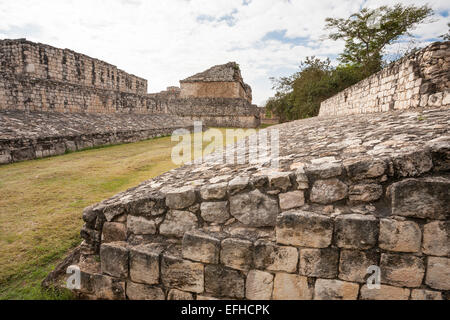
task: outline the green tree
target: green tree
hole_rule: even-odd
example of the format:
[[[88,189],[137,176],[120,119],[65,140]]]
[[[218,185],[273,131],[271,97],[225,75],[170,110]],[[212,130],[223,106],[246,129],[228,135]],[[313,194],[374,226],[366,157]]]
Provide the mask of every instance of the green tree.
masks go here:
[[[382,68],[382,59],[385,47],[405,35],[411,35],[409,32],[433,14],[432,9],[426,5],[420,7],[397,4],[393,7],[383,6],[376,9],[370,9],[364,8],[359,12],[351,15],[348,19],[338,18],[327,18],[326,30],[334,30],[329,35],[329,39],[336,40],[344,39],[346,44],[344,52],[340,56],[340,61],[345,64],[357,64],[363,66],[366,71],[367,75],[377,72]]]

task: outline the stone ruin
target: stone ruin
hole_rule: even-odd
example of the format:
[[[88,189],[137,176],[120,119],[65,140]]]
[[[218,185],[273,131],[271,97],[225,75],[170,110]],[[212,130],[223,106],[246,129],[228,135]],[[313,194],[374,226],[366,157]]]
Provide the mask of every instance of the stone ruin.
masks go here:
[[[205,126],[238,127],[258,127],[260,123],[258,107],[251,104],[252,100],[250,87],[244,83],[237,64],[231,63],[214,67],[204,73],[207,77],[182,81],[182,88],[170,87],[168,91],[156,94],[147,94],[147,81],[125,72],[110,64],[67,49],[61,49],[20,39],[18,40],[0,40],[0,159],[0,165],[13,162],[63,154],[68,151],[81,150],[88,147],[130,142],[167,135],[180,128],[192,129],[194,120],[201,120]]]
[[[450,298],[450,113],[445,98],[439,106],[429,105],[425,108],[415,105],[406,110],[388,108],[385,112],[361,114],[361,110],[335,97],[336,105],[331,109],[329,102],[325,102],[323,114],[333,110],[339,114],[290,122],[259,131],[256,136],[246,138],[245,142],[207,156],[201,164],[192,163],[169,172],[85,209],[83,213],[84,226],[81,232],[83,243],[49,275],[44,284],[65,283],[66,267],[77,264],[81,271],[81,287],[73,292],[83,299],[177,300],[244,299],[253,300],[297,300],[350,299],[441,300]],[[271,158],[252,163],[253,151],[246,148],[251,139],[263,140],[278,130],[280,140],[277,169],[271,167]],[[430,46],[432,53],[428,57],[439,56],[448,76],[450,55],[448,42]],[[246,155],[246,164],[229,164],[219,161],[234,150]],[[378,289],[369,288],[369,267],[379,266],[381,283]],[[448,97],[449,89],[447,84],[441,86],[443,97]],[[405,87],[415,88],[418,81],[412,77],[413,84],[406,83]],[[356,92],[361,83],[346,92]],[[438,80],[436,88],[443,84]]]

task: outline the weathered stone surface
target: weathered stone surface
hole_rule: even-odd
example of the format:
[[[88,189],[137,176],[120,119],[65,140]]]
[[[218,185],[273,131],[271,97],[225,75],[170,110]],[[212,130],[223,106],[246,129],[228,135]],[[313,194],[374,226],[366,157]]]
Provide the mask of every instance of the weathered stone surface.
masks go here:
[[[192,205],[193,205],[196,199],[195,189],[189,186],[184,186],[184,187],[171,190],[171,191],[167,192],[166,197],[166,204],[169,208],[174,209],[183,209],[187,208]]]
[[[205,292],[214,296],[215,297],[220,297],[237,298],[239,299],[244,298],[245,294],[245,279],[239,271],[227,269],[219,265],[206,265],[205,268]]]
[[[424,226],[423,245],[423,252],[428,255],[437,256],[450,256],[450,222],[446,221],[435,221]]]
[[[285,193],[280,194],[279,197],[280,206],[281,210],[288,210],[300,207],[304,205],[305,203],[304,191],[293,191],[293,192]]]
[[[102,244],[100,249],[101,269],[102,273],[118,278],[124,278],[128,277],[128,267],[129,255],[127,245],[125,242],[112,242],[114,243]]]
[[[392,215],[411,217],[435,219],[444,219],[448,217],[450,204],[450,181],[447,179],[435,177],[437,178],[408,179],[392,184],[390,192],[392,203]]]
[[[381,289],[368,289],[367,285],[363,285],[361,289],[360,298],[362,300],[409,300],[410,290],[405,288],[401,288],[390,286],[385,285],[381,285]]]
[[[379,232],[379,221],[373,216],[367,216],[356,214],[352,214],[348,215],[344,215],[336,217],[335,226],[335,235],[336,243],[340,248],[355,249],[368,249],[374,247],[377,241]]]
[[[269,183],[270,187],[281,190],[281,191],[285,191],[289,188],[290,188],[292,184],[290,178],[290,172],[272,172],[268,175]]]
[[[295,173],[295,179],[297,183],[298,189],[303,190],[305,190],[309,188],[309,179],[305,172],[303,168],[298,168]]]
[[[248,176],[238,176],[229,182],[228,187],[228,192],[230,195],[234,195],[238,193],[247,188],[250,182],[250,180]]]
[[[248,193],[236,195],[230,198],[230,211],[232,215],[242,223],[250,227],[256,227],[273,226],[276,224],[276,220],[279,210],[277,201],[262,193],[257,189]]]
[[[108,243],[112,242],[125,241],[127,240],[127,230],[126,226],[122,223],[105,222],[103,226],[103,230],[102,234],[103,238],[103,243]]]
[[[182,300],[180,301],[194,300],[193,294],[188,292],[181,291],[176,289],[173,289],[169,291],[167,300]]]
[[[414,177],[419,176],[424,173],[428,172],[432,169],[433,165],[431,154],[427,151],[418,150],[411,153],[405,154],[398,156],[393,159],[394,167],[396,175],[403,177]]]
[[[432,257],[428,257],[428,261],[426,278],[425,283],[434,289],[443,290],[450,290],[450,259],[448,258]]]
[[[437,291],[426,290],[422,289],[413,289],[411,295],[411,300],[443,300],[442,293]]]
[[[201,205],[201,215],[204,220],[208,222],[215,223],[224,223],[229,220],[230,216],[228,202],[223,201],[221,202],[203,202]]]
[[[205,263],[209,263],[216,264],[219,262],[220,244],[220,240],[208,234],[198,231],[191,231],[186,233],[183,238],[182,249],[183,258],[201,262]]]
[[[273,275],[269,273],[256,270],[253,270],[248,273],[246,281],[246,293],[245,297],[249,300],[271,300],[272,296],[274,277]]]
[[[308,283],[308,279],[305,277],[293,274],[277,273],[275,276],[273,294],[273,300],[311,300],[313,297],[313,286]]]
[[[302,275],[310,277],[325,278],[335,278],[337,274],[339,259],[339,250],[334,248],[326,248],[324,249],[300,249],[299,272]]]
[[[184,291],[198,293],[202,293],[204,290],[204,268],[203,264],[191,262],[165,253],[162,258],[161,265],[161,278],[164,286],[177,289]]]
[[[231,268],[241,270],[247,270],[252,266],[253,252],[252,254],[253,244],[249,241],[240,239],[230,238],[222,241],[221,246],[220,258],[220,262],[224,265]]]
[[[362,184],[358,185],[354,185],[350,187],[349,192],[349,197],[350,201],[372,202],[380,199],[383,193],[383,189],[381,185],[375,184]]]
[[[344,166],[347,172],[347,175],[354,180],[359,180],[375,178],[380,177],[386,172],[387,166],[386,162],[382,160],[373,159],[369,158],[358,158],[354,159],[351,159],[344,161]]]
[[[160,275],[160,256],[164,249],[163,245],[155,244],[150,244],[146,245],[142,245],[130,248],[130,277],[133,282],[138,283],[142,283],[152,285],[159,283]]]
[[[165,300],[165,295],[162,289],[158,287],[153,287],[143,284],[134,283],[129,281],[127,282],[126,293],[129,300]]]
[[[381,273],[381,279],[382,283],[398,286],[411,287],[418,287],[421,285],[425,272],[425,265],[422,258],[410,255],[392,254],[382,254],[380,263]]]
[[[318,248],[327,248],[331,243],[333,228],[333,222],[331,218],[313,213],[302,211],[291,211],[280,214],[277,221],[276,234],[277,242],[281,244]]]
[[[327,179],[337,177],[341,175],[343,171],[342,164],[333,162],[326,162],[324,163],[314,164],[306,166],[304,170],[307,175],[312,177],[316,179]]]
[[[330,204],[335,202],[346,198],[348,194],[348,187],[344,183],[337,179],[330,179],[328,180],[317,180],[314,184],[312,188],[310,196],[310,200],[315,203],[326,204]]]
[[[127,219],[127,227],[128,231],[134,234],[139,235],[148,235],[155,234],[156,232],[156,225],[154,221],[153,220],[149,220],[143,217],[138,217],[129,215]]]
[[[195,215],[188,211],[180,211],[174,210],[169,212],[166,216],[164,222],[160,226],[160,235],[181,237],[185,234],[184,233],[196,228],[198,224],[198,220]]]
[[[254,259],[255,267],[259,269],[263,269],[271,271],[282,271],[290,273],[296,272],[298,260],[298,252],[297,248],[291,247],[282,246],[278,246],[273,243],[262,240],[255,242],[254,253]]]
[[[418,224],[411,221],[399,221],[391,219],[382,219],[380,222],[380,228],[379,247],[386,250],[397,252],[420,252],[422,233]]]
[[[337,280],[317,279],[315,285],[315,300],[356,300],[358,296],[359,289],[359,285],[356,283],[346,282]]]
[[[341,250],[340,258],[339,271],[339,279],[352,282],[356,282],[365,283],[369,274],[367,273],[369,266],[379,266],[379,261],[380,255],[375,251],[368,251],[346,250]]]
[[[208,185],[200,189],[200,194],[203,200],[207,201],[210,200],[220,200],[224,198],[226,196],[227,192],[228,183],[220,183],[218,184]]]

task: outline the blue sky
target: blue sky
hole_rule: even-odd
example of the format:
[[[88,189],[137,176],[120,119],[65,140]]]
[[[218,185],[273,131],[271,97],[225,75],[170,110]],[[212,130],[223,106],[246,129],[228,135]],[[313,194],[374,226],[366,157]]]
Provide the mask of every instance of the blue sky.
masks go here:
[[[68,48],[111,63],[126,71],[148,79],[150,92],[162,91],[168,86],[179,85],[179,80],[206,69],[213,65],[234,61],[240,64],[245,81],[253,87],[254,103],[262,105],[267,98],[273,95],[269,78],[289,75],[297,71],[299,63],[307,56],[329,57],[335,59],[343,47],[343,43],[325,39],[324,23],[325,17],[346,17],[364,7],[374,8],[384,4],[393,5],[393,1],[305,0],[276,1],[270,0],[167,0],[163,1],[127,0],[0,0],[0,38],[25,38],[63,48]],[[403,0],[399,3],[420,5],[427,3],[435,10],[436,14],[432,22],[425,24],[414,30],[417,46],[423,46],[433,41],[448,30],[450,3],[446,0],[423,1],[419,0]],[[397,54],[409,46],[407,42],[389,47],[391,54]]]

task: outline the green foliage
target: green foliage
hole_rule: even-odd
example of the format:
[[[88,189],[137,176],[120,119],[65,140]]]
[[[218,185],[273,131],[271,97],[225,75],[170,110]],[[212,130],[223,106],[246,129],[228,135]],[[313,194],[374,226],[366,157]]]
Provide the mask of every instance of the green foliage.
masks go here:
[[[332,31],[328,38],[335,40],[343,39],[346,44],[344,52],[340,56],[339,60],[341,64],[336,67],[332,67],[329,59],[323,60],[313,57],[308,57],[300,64],[300,71],[288,77],[282,77],[278,79],[272,78],[273,88],[276,92],[275,96],[269,99],[266,105],[268,111],[272,112],[279,117],[281,122],[317,116],[319,112],[321,102],[338,93],[348,87],[381,70],[385,63],[383,59],[385,48],[401,37],[410,34],[409,32],[432,15],[432,11],[427,5],[420,7],[397,5],[392,7],[384,6],[377,9],[363,9],[359,12],[351,15],[348,19],[342,19],[326,18],[326,28]]]
[[[432,9],[426,5],[419,7],[398,4],[393,7],[383,6],[373,10],[365,8],[359,12],[351,15],[348,19],[338,18],[326,18],[327,23],[326,28],[329,30],[335,30],[328,37],[333,40],[345,40],[346,44],[344,52],[340,55],[340,61],[343,63],[359,64],[364,66],[369,74],[379,71],[382,67],[382,58],[385,47],[397,40],[402,36],[407,35],[411,36],[410,31],[433,14]]]

